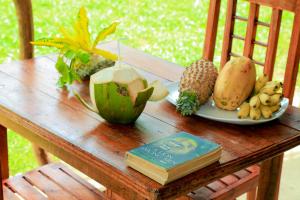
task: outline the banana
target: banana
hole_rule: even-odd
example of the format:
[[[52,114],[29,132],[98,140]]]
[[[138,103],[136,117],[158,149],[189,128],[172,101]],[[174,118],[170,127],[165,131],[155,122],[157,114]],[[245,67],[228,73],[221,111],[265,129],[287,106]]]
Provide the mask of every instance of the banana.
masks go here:
[[[280,109],[281,105],[282,104],[276,104],[278,105],[270,106],[270,110],[271,108],[272,113],[276,112]]]
[[[269,105],[272,106],[279,104],[280,100],[281,100],[282,96],[281,94],[275,94],[270,97],[270,101]]]
[[[266,83],[266,87],[267,86],[273,87],[271,86],[275,87],[275,90],[279,90],[277,89],[282,88],[282,84],[283,86],[282,82],[274,81],[270,81]]]
[[[240,109],[238,113],[238,118],[243,119],[243,118],[247,118],[249,115],[250,111],[250,107],[249,103],[245,102],[240,106]]]
[[[266,85],[259,91],[262,93],[264,93],[268,95],[272,95],[275,94],[276,90],[279,89],[276,84],[268,84],[270,85]]]
[[[260,104],[260,100],[258,96],[259,95],[256,95],[251,98],[249,104],[250,102],[250,107],[255,108],[259,108]]]
[[[280,88],[275,91],[276,94],[283,94],[283,88],[282,87]]]
[[[260,100],[261,104],[266,105],[268,105],[270,102],[270,96],[264,93],[261,93],[258,95]]]
[[[253,120],[259,120],[261,117],[261,111],[258,107],[258,109],[250,108],[250,118]]]
[[[256,94],[261,90],[259,89],[263,88],[268,81],[269,79],[267,75],[264,75],[260,76],[257,80],[255,84],[255,94]]]
[[[273,113],[270,107],[268,106],[262,105],[260,108],[262,115],[265,119],[268,119],[272,117],[272,113]]]

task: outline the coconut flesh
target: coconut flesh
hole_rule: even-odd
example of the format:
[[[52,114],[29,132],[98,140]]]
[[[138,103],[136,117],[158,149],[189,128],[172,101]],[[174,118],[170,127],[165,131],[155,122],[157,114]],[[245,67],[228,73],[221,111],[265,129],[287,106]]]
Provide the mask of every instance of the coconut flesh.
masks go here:
[[[167,96],[168,92],[166,88],[158,81],[154,81],[152,84],[148,85],[147,80],[142,76],[132,67],[128,65],[118,63],[113,67],[106,68],[92,75],[90,79],[90,95],[92,106],[90,106],[82,100],[79,95],[77,95],[80,101],[88,108],[97,113],[109,122],[116,123],[126,124],[134,122],[142,112],[148,100],[157,101]]]

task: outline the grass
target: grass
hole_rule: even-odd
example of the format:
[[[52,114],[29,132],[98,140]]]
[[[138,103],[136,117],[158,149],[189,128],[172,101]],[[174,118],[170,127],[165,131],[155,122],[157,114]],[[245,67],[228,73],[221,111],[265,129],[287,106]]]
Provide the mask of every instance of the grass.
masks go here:
[[[118,30],[110,39],[127,38],[123,42],[129,45],[165,59],[179,64],[183,66],[187,66],[192,62],[201,57],[205,31],[209,0],[188,0],[182,1],[166,0],[162,1],[144,0],[101,0],[97,1],[87,0],[79,0],[75,1],[67,0],[33,0],[34,23],[35,29],[35,38],[49,37],[58,34],[58,29],[60,25],[68,27],[70,23],[75,19],[77,11],[81,6],[85,6],[89,10],[91,30],[94,34],[100,29],[106,26],[112,21],[118,19],[123,20]],[[1,0],[0,14],[0,62],[8,62],[18,58],[18,29],[14,6],[11,0]],[[10,164],[11,173],[14,174],[30,169],[36,165],[29,143],[13,132],[9,132]],[[285,66],[293,19],[292,13],[284,13],[282,26],[279,43],[279,49],[276,62],[276,71],[275,78],[282,81]],[[222,47],[222,39],[226,7],[226,1],[222,1],[221,18],[219,25],[216,48],[215,64],[219,65],[220,55]],[[248,3],[242,2],[237,9],[238,15],[246,17],[249,9]],[[266,22],[270,21],[271,9],[262,7],[260,19]],[[266,42],[268,34],[268,29],[259,27],[257,39],[261,41]],[[236,23],[235,33],[244,37],[245,33],[246,25],[241,22]],[[260,61],[264,60],[265,48],[255,48],[254,58]],[[35,48],[35,56],[56,52],[54,49],[46,48]],[[233,43],[233,52],[241,54],[244,45],[238,40]],[[299,79],[296,85],[300,86]]]

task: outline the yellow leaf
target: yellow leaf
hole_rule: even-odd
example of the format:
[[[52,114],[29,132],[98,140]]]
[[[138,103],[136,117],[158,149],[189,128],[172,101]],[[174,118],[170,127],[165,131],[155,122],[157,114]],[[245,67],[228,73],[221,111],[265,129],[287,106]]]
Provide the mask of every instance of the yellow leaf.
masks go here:
[[[60,28],[59,27],[60,31],[64,38],[71,40],[74,40],[74,36],[71,35],[65,28],[61,27]]]
[[[95,48],[91,51],[94,53],[102,56],[107,59],[109,59],[115,61],[119,58],[118,57],[117,55],[104,50],[99,49]]]
[[[31,42],[31,44],[39,46],[46,46],[55,47],[59,49],[63,48],[65,45],[64,41],[62,40],[64,39],[54,38],[56,39],[51,38],[47,38],[45,39],[40,39],[36,41]]]
[[[80,29],[80,36],[82,41],[86,43],[86,47],[87,46],[89,47],[91,42],[90,39],[90,34],[88,30],[88,26],[89,22],[87,15],[86,9],[83,7],[81,7],[79,12],[78,15],[77,20],[78,26]]]
[[[100,32],[98,34],[93,44],[93,48],[95,48],[98,43],[103,40],[109,35],[115,32],[117,25],[118,27],[119,22],[117,21],[115,22],[114,22],[108,27],[104,29]]]

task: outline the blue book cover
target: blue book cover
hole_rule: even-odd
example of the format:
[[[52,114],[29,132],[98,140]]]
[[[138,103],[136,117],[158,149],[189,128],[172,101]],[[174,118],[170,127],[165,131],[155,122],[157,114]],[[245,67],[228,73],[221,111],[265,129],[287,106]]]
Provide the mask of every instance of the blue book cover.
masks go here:
[[[185,132],[180,132],[180,133],[172,135],[154,142],[144,145],[140,147],[130,150],[129,153],[132,154],[167,170],[176,167],[176,166],[186,162],[205,155],[220,148],[220,145]]]

